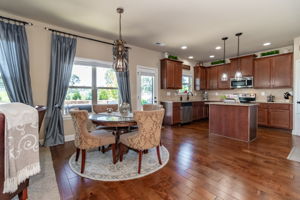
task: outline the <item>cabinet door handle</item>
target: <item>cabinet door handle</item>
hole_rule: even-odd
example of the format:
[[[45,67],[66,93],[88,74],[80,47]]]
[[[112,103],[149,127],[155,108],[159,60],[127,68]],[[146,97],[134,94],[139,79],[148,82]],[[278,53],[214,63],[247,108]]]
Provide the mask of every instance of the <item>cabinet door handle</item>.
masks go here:
[[[297,104],[300,104],[300,101],[297,101]]]

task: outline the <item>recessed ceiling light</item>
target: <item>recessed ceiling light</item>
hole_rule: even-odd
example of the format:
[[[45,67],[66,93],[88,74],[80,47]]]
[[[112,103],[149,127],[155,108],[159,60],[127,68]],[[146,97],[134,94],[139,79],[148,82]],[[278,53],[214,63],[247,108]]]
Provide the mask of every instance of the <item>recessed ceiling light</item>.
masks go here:
[[[191,59],[195,58],[192,56],[187,57],[190,59]]]
[[[267,46],[271,45],[271,42],[267,42],[263,44],[263,46]]]
[[[165,46],[165,43],[160,42],[156,42],[155,45],[160,46]]]
[[[183,45],[185,46],[181,46],[181,49],[185,50],[186,48],[187,50],[187,46]]]
[[[212,58],[216,57],[213,55],[208,56],[211,58]]]
[[[219,46],[218,46],[214,49],[219,50],[223,47]]]

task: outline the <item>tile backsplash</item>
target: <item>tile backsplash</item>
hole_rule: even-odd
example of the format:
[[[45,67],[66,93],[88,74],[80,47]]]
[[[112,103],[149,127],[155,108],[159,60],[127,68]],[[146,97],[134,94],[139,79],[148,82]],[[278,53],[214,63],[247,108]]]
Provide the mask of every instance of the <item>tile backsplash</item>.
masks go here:
[[[243,89],[225,90],[218,90],[208,91],[208,99],[211,100],[220,100],[220,97],[225,94],[244,93],[255,93],[256,95],[256,101],[267,101],[267,96],[271,94],[274,96],[275,96],[275,102],[282,102],[286,101],[283,96],[285,92],[289,92],[294,90],[291,88],[283,88],[281,89]]]
[[[264,102],[267,101],[267,96],[271,94],[276,97],[275,98],[275,102],[283,102],[287,101],[283,96],[285,92],[289,92],[294,90],[291,88],[284,88],[280,89],[243,89],[223,90],[208,90],[208,100],[214,101],[218,101],[221,100],[221,96],[226,95],[224,94],[245,93],[255,93],[256,95],[256,101],[260,101]],[[163,89],[165,90],[160,90],[160,101],[179,101],[181,95],[179,94],[178,94],[177,90],[167,90]],[[194,96],[190,96],[190,100],[202,100],[203,98],[203,91],[200,92],[193,92]],[[183,100],[186,100],[186,95],[183,95]]]

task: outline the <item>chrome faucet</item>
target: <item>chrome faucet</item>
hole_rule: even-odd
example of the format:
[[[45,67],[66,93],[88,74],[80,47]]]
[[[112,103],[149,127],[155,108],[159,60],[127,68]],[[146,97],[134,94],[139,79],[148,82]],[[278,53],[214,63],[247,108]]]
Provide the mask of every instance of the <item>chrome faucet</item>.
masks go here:
[[[187,101],[189,101],[190,96],[193,96],[193,93],[189,91],[188,93],[187,91]]]

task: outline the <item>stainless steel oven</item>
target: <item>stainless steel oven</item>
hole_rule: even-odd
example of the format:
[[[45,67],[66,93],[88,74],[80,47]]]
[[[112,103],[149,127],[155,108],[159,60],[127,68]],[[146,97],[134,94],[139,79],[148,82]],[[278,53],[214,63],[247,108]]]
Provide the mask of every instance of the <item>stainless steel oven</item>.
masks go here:
[[[239,79],[231,78],[230,81],[230,87],[233,88],[252,88],[253,86],[253,77],[244,77]]]

